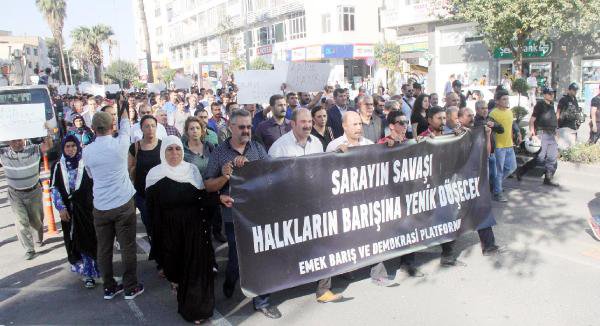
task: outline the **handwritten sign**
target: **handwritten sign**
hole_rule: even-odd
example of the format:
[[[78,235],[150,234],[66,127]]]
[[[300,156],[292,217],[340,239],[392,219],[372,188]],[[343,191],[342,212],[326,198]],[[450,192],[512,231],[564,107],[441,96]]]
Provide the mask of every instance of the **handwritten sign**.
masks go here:
[[[109,94],[114,94],[118,93],[121,89],[119,85],[120,84],[108,84],[110,85],[105,85],[105,88],[106,92],[111,93]]]
[[[17,139],[23,139],[39,137],[43,137],[47,135],[47,131],[44,127],[45,121],[45,106],[41,103],[35,104],[22,104],[0,105],[0,141],[5,141]]]
[[[247,70],[247,71],[234,72],[236,83],[239,87],[239,91],[237,95],[238,103],[243,104],[267,103],[270,97],[275,94],[281,94],[281,85],[285,80],[284,75],[281,74],[281,71],[273,70]]]
[[[322,90],[327,83],[332,69],[331,65],[327,63],[317,63],[291,62],[287,64],[287,73],[286,82],[287,86],[286,91],[304,92],[317,91]]]

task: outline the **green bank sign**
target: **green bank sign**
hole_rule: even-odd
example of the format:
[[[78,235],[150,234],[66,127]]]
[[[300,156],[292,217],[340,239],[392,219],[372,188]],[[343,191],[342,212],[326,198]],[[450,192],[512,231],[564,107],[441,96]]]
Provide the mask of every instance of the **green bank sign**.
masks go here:
[[[523,57],[546,57],[550,55],[553,49],[553,45],[551,41],[547,41],[527,40],[523,48]],[[494,50],[494,58],[501,59],[513,59],[512,51],[508,48],[503,47],[499,47]]]

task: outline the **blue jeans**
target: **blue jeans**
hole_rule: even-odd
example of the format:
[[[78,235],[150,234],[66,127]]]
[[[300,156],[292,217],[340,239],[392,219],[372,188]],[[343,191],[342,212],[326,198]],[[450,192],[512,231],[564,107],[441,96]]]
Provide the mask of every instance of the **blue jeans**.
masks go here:
[[[496,181],[494,185],[494,194],[498,194],[502,193],[502,183],[504,179],[505,179],[516,170],[517,166],[515,153],[513,147],[507,148],[495,148],[496,168]]]
[[[488,176],[490,184],[492,188],[490,189],[495,189],[497,171],[496,164],[496,158],[494,153],[490,153],[489,157],[488,158],[488,166],[489,164],[488,171]]]
[[[232,222],[225,222],[225,231],[228,244],[228,261],[226,271],[226,278],[225,283],[231,286],[235,286],[235,284],[239,278],[239,269],[236,245],[236,240],[234,230],[234,226]],[[253,301],[255,309],[259,309],[264,308],[270,306],[269,300],[270,298],[270,294],[265,294],[253,298]]]

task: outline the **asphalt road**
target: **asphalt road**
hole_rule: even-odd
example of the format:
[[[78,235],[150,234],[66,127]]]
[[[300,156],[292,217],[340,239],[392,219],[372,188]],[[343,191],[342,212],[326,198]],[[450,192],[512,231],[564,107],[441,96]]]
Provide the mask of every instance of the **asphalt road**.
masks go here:
[[[385,288],[377,287],[370,282],[367,269],[358,270],[356,280],[351,282],[338,277],[333,280],[334,291],[342,291],[347,300],[341,303],[319,304],[315,301],[313,283],[277,293],[271,297],[283,314],[283,319],[273,321],[253,312],[251,300],[246,298],[237,289],[233,299],[224,299],[221,289],[225,275],[220,271],[215,286],[217,299],[215,316],[210,322],[215,325],[315,325],[319,324],[348,325],[598,325],[598,308],[600,301],[600,243],[592,238],[586,219],[591,213],[600,214],[600,166],[582,167],[561,163],[557,176],[563,186],[557,190],[541,186],[541,178],[534,176],[527,177],[520,183],[513,179],[506,182],[509,202],[505,204],[493,203],[498,224],[494,229],[498,243],[509,248],[509,252],[497,257],[482,257],[477,235],[472,233],[459,238],[460,258],[468,267],[445,269],[439,268],[439,249],[435,248],[421,252],[416,256],[421,270],[427,274],[425,278],[408,278],[404,272],[398,271],[395,286]],[[0,308],[0,325],[53,324],[129,324],[177,325],[185,323],[176,312],[176,299],[170,292],[168,283],[158,277],[153,263],[146,260],[144,240],[140,238],[138,252],[138,273],[147,291],[133,301],[127,301],[120,297],[108,302],[102,299],[101,285],[91,291],[83,288],[81,281],[70,272],[60,234],[47,237],[46,245],[38,250],[42,254],[31,261],[23,260],[23,251],[16,238],[13,218],[6,196],[6,184],[0,169]],[[226,245],[215,244],[221,271],[226,263]],[[139,222],[138,237],[143,238],[144,228]]]

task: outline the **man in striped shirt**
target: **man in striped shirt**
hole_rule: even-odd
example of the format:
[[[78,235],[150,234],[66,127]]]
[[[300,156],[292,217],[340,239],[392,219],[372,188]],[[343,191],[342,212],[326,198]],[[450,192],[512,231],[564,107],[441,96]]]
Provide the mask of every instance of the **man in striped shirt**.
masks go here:
[[[36,232],[35,241],[41,247],[43,239],[43,220],[42,191],[39,180],[40,178],[39,170],[40,158],[48,149],[52,147],[52,139],[49,135],[42,144],[34,144],[28,143],[26,139],[9,140],[9,147],[4,148],[0,148],[0,161],[4,169],[8,186],[8,196],[11,206],[16,218],[15,223],[17,231],[17,236],[26,253],[25,258],[29,260],[34,258],[35,254],[34,243],[34,236],[32,231]]]

